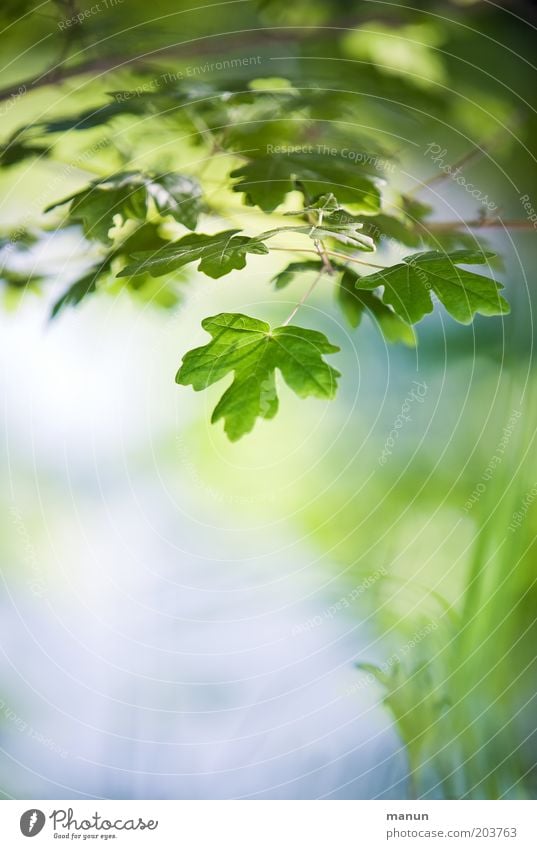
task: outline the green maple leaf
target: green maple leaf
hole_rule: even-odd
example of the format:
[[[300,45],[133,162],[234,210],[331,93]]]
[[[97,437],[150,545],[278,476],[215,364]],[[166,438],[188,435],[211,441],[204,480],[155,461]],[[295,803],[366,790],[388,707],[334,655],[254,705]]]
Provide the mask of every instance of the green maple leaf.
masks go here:
[[[200,260],[198,270],[215,279],[220,277],[235,269],[241,269],[246,266],[246,253],[267,254],[269,250],[263,242],[255,238],[236,235],[240,230],[228,230],[213,235],[197,234],[188,235],[169,246],[155,253],[151,252],[136,253],[132,256],[134,261],[123,269],[118,276],[134,276],[147,273],[154,277],[169,273],[189,263]]]
[[[144,185],[135,180],[135,174],[121,173],[107,179],[93,182],[86,188],[48,206],[45,213],[69,202],[68,220],[73,223],[81,222],[86,237],[109,243],[108,232],[113,225],[113,216],[120,213],[123,218],[141,220],[145,219],[147,211],[147,197]]]
[[[116,214],[120,214],[124,220],[131,219],[143,222],[147,216],[149,199],[152,198],[158,211],[163,215],[171,215],[180,223],[190,229],[195,229],[202,206],[201,190],[196,180],[176,173],[150,177],[139,172],[122,172],[104,179],[92,182],[88,187],[61,200],[47,207],[46,212],[69,202],[68,218],[72,222],[81,222],[86,237],[109,243],[108,233],[113,224],[113,219]]]
[[[211,342],[187,353],[176,376],[176,383],[192,386],[197,391],[203,390],[233,372],[235,378],[221,398],[213,412],[211,421],[215,422],[223,418],[227,436],[234,441],[251,431],[258,417],[272,419],[279,408],[275,380],[275,369],[279,369],[289,387],[301,398],[312,396],[330,400],[335,395],[339,373],[322,359],[322,354],[336,353],[340,348],[331,344],[322,333],[295,326],[283,326],[273,329],[265,322],[242,314],[222,313],[203,320],[202,326],[213,338]]]
[[[364,313],[368,312],[375,320],[387,341],[392,342],[401,342],[411,347],[415,347],[416,341],[415,334],[412,327],[403,320],[373,292],[356,288],[360,279],[358,275],[348,268],[343,274],[337,289],[337,300],[344,315],[351,326],[356,328],[360,325]]]
[[[231,173],[231,178],[241,178],[239,183],[234,186],[234,191],[245,193],[247,204],[258,206],[266,212],[271,212],[284,201],[287,194],[296,189],[303,191],[308,197],[315,198],[333,191],[339,201],[350,203],[369,213],[380,211],[380,194],[373,177],[367,173],[367,169],[355,166],[349,168],[348,163],[336,156],[327,156],[305,153],[277,154],[258,157]]]
[[[488,252],[461,250],[448,253],[433,251],[420,253],[404,258],[401,263],[358,280],[357,288],[369,290],[384,286],[383,301],[388,304],[408,323],[415,324],[433,310],[431,291],[435,294],[453,318],[464,324],[470,323],[476,313],[491,316],[505,314],[510,311],[509,303],[498,293],[502,286],[492,279],[457,267],[458,263],[470,264],[483,263],[495,255]]]

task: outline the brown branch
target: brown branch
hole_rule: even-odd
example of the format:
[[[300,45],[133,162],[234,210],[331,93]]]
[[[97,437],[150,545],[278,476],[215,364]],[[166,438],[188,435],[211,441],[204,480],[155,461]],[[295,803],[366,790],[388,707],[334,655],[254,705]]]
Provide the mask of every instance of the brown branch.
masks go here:
[[[141,55],[118,55],[107,57],[96,57],[81,63],[68,66],[60,63],[38,75],[0,89],[0,102],[19,95],[22,88],[27,93],[42,87],[63,82],[74,77],[92,73],[105,73],[109,71],[120,71],[133,66],[148,64],[156,58],[168,56],[180,59],[198,57],[201,61],[206,57],[215,54],[220,55],[223,49],[222,37],[210,35],[201,37],[193,43],[185,44],[176,44],[158,48]],[[249,42],[243,36],[251,35],[251,31],[247,30],[242,35],[226,37],[226,51],[246,47],[250,50],[265,48],[277,39],[273,30],[261,30],[262,40]],[[278,40],[294,41],[300,38],[302,31],[297,32],[278,31]],[[206,41],[201,50],[199,41]]]
[[[412,196],[425,188],[429,188],[437,183],[445,180],[451,178],[454,170],[461,170],[463,166],[476,159],[487,154],[501,139],[507,131],[507,127],[501,127],[492,137],[474,145],[474,147],[449,165],[450,170],[449,172],[442,169],[438,172],[412,188],[407,193],[408,196]],[[511,118],[509,124],[510,130],[519,123],[519,117],[516,112]]]
[[[476,229],[502,228],[506,230],[515,229],[535,229],[534,224],[527,219],[518,219],[502,220],[501,218],[489,219],[484,218],[482,219],[456,221],[434,222],[420,225],[421,229],[429,233],[450,231],[463,228]]]
[[[103,72],[123,69],[148,62],[152,59],[168,55],[181,59],[198,57],[202,61],[206,56],[221,55],[223,51],[223,34],[209,34],[200,37],[192,42],[175,44],[157,48],[141,56],[131,54],[91,59],[76,65],[66,67],[62,64],[46,70],[36,77],[26,79],[0,90],[0,102],[19,94],[22,87],[28,92],[48,85],[62,82],[73,77],[95,72]],[[332,22],[317,26],[279,26],[275,24],[271,26],[259,27],[225,35],[225,51],[247,48],[252,51],[283,42],[300,43],[306,38],[318,38],[320,32],[342,32],[368,21],[379,14],[362,10],[362,14],[346,15]],[[400,23],[404,18],[383,13],[383,20]],[[200,42],[205,42],[203,49],[200,49]],[[255,40],[248,40],[254,34]]]

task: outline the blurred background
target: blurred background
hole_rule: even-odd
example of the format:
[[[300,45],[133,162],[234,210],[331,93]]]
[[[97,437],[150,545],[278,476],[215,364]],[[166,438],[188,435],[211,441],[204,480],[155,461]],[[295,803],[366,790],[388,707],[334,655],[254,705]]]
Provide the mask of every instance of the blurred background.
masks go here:
[[[48,72],[49,82],[3,100],[0,223],[2,230],[1,393],[4,407],[0,528],[0,791],[5,798],[533,798],[536,787],[535,548],[537,483],[533,333],[535,238],[530,209],[537,206],[535,163],[535,94],[530,6],[492,7],[486,3],[397,4],[241,2],[209,7],[166,3],[110,2],[76,27],[58,25],[92,4],[7,4],[4,10],[3,86],[13,89]],[[234,153],[216,156],[210,140],[173,122],[121,113],[110,122],[80,122],[80,115],[105,103],[108,92],[145,85],[157,73],[221,84],[231,72],[202,69],[230,57],[261,57],[241,70],[244,86],[265,77],[300,89],[344,87],[345,102],[323,103],[315,119],[327,138],[365,140],[396,158],[395,189],[433,208],[432,223],[455,221],[454,246],[484,244],[499,254],[492,271],[505,285],[512,314],[460,327],[439,309],[419,325],[417,348],[387,344],[369,319],[356,330],[344,325],[328,282],[301,309],[295,322],[322,330],[342,350],[331,361],[343,373],[336,401],[299,400],[282,384],[280,414],[234,445],[208,420],[221,386],[199,395],[173,381],[184,352],[207,341],[200,319],[227,309],[281,323],[304,291],[303,277],[276,294],[269,280],[290,258],[251,256],[247,269],[215,282],[189,269],[168,292],[127,289],[110,278],[95,295],[49,321],[50,309],[69,283],[93,262],[92,247],[76,227],[61,227],[61,212],[44,214],[46,205],[119,168],[155,167],[202,175],[208,203],[205,225],[267,229],[267,218],[225,187]],[[257,131],[285,144],[294,122],[275,99],[268,110],[235,128],[239,144],[257,144]],[[428,144],[492,200],[502,223],[486,227],[480,203],[434,163]],[[9,142],[20,127],[38,124],[19,151]],[[85,61],[87,73],[54,79],[56,65],[73,68]],[[400,257],[388,239],[377,254],[386,265]],[[141,46],[149,65],[123,67]]]

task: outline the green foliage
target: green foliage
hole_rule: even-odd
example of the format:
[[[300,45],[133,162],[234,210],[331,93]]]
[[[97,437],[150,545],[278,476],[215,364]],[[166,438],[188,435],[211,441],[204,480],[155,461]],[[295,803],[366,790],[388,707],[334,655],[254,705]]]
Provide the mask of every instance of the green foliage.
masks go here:
[[[48,206],[46,212],[69,203],[68,223],[81,223],[86,236],[105,242],[109,241],[109,231],[114,223],[114,216],[119,215],[125,220],[145,221],[151,200],[161,215],[169,215],[189,229],[195,230],[202,207],[201,190],[197,180],[173,173],[151,177],[138,172],[126,172],[113,175],[105,179],[94,181],[85,189]]]
[[[433,251],[420,253],[404,258],[403,262],[362,279],[356,284],[360,288],[374,289],[380,286],[384,287],[383,301],[392,307],[407,322],[415,324],[433,310],[431,291],[435,294],[452,316],[461,323],[469,324],[476,313],[491,316],[509,313],[509,304],[499,293],[502,286],[491,279],[457,267],[458,264],[484,263],[495,254],[472,251],[460,250],[449,254]]]
[[[364,313],[368,312],[377,323],[384,336],[388,342],[401,342],[411,347],[415,346],[416,340],[413,329],[388,306],[381,299],[376,293],[360,289],[360,278],[352,270],[348,269],[343,272],[337,291],[337,300],[348,322],[354,329],[360,325]]]
[[[14,300],[35,292],[49,297],[53,318],[107,292],[170,309],[197,280],[194,269],[215,280],[233,272],[233,285],[217,284],[218,297],[232,300],[229,311],[201,322],[213,341],[186,354],[176,380],[200,391],[225,378],[231,381],[212,414],[234,441],[252,430],[258,418],[271,419],[278,410],[277,382],[282,378],[299,397],[334,398],[340,374],[322,358],[339,350],[317,330],[289,325],[292,317],[314,288],[324,311],[338,310],[353,333],[372,320],[389,343],[416,345],[414,325],[423,320],[427,354],[439,348],[434,323],[425,320],[439,303],[455,321],[468,325],[477,315],[504,316],[510,311],[490,268],[480,275],[464,266],[488,264],[487,227],[531,224],[519,195],[537,196],[534,180],[536,88],[530,73],[534,32],[500,3],[450,3],[448,15],[428,15],[427,3],[350,3],[346,0],[283,0],[219,5],[161,0],[156,19],[144,0],[129,0],[127,28],[124,4],[110,3],[75,26],[65,26],[65,19],[91,6],[59,0],[38,11],[26,0],[6,0],[0,14],[16,37],[3,39],[7,77],[1,98],[0,174],[6,210],[0,236],[0,284]],[[509,794],[527,772],[514,763],[513,752],[526,746],[527,728],[512,742],[506,729],[516,712],[507,695],[533,658],[520,654],[520,603],[529,601],[536,552],[524,549],[524,568],[511,578],[516,553],[510,539],[500,556],[496,543],[476,557],[476,575],[470,577],[465,621],[457,617],[407,658],[389,667],[361,666],[380,683],[415,772],[416,796],[428,786],[424,773],[434,759],[433,781],[446,796]],[[348,512],[348,533],[341,535],[341,508],[333,532],[349,549],[349,565],[354,564],[366,524],[358,519],[361,502],[382,504],[392,518],[406,514],[409,494],[395,477],[386,508],[385,468],[373,493],[358,495],[354,476],[342,502]],[[235,282],[255,254],[256,275],[265,268],[271,298],[283,307],[296,289],[296,305],[281,328],[241,313],[251,298],[251,274],[243,274],[242,297]],[[83,269],[77,277],[49,273],[42,243],[73,233]],[[411,480],[413,510],[421,488],[428,494],[417,521],[429,524],[434,475],[428,475],[426,488]],[[480,336],[456,329],[457,351],[486,336],[490,352],[495,346],[493,321]],[[480,190],[497,193],[501,220],[476,200]],[[444,147],[447,170],[424,152],[431,143]],[[489,625],[505,620],[508,625],[486,646]],[[458,170],[475,186],[475,195],[456,181]],[[469,774],[462,787],[452,778],[459,765]],[[509,58],[498,76],[498,44]],[[521,285],[507,261],[507,283]],[[491,499],[490,516],[501,498],[506,485]],[[501,692],[507,704],[500,712],[493,705]],[[491,741],[504,734],[498,758]],[[328,532],[323,511],[315,525]],[[497,584],[484,581],[492,565]],[[523,469],[529,454],[515,461]],[[535,621],[528,602],[527,623]],[[479,683],[486,668],[491,680]]]
[[[245,267],[247,253],[262,254],[268,253],[268,249],[264,243],[255,238],[236,235],[240,230],[227,230],[213,235],[195,234],[187,236],[170,246],[157,253],[150,253],[133,254],[134,262],[128,265],[120,272],[119,276],[130,276],[148,273],[155,278],[171,272],[187,264],[200,260],[198,270],[215,279],[227,274],[235,269],[239,270]]]
[[[106,30],[123,10],[110,6],[106,16],[92,15],[79,28],[65,24],[67,6],[59,3],[54,35],[65,39],[59,63],[51,56],[51,71],[15,87],[4,101],[14,115],[34,84],[52,86],[54,107],[30,110],[0,145],[0,170],[59,167],[70,179],[89,167],[97,176],[60,201],[54,200],[56,181],[46,180],[51,201],[38,209],[58,210],[38,232],[73,227],[81,230],[88,259],[81,273],[51,305],[53,318],[105,290],[115,295],[123,289],[140,300],[168,308],[176,305],[193,268],[215,280],[245,269],[249,255],[267,256],[276,250],[289,252],[278,274],[270,266],[274,297],[292,283],[335,293],[335,302],[353,331],[368,314],[388,342],[416,345],[413,326],[431,312],[437,299],[457,322],[470,323],[477,312],[487,316],[505,315],[509,309],[496,280],[460,267],[489,260],[485,242],[457,220],[439,226],[436,205],[414,198],[405,178],[415,171],[415,156],[441,127],[457,126],[457,137],[470,138],[481,133],[482,115],[462,114],[460,105],[437,82],[449,81],[448,52],[437,52],[436,45],[460,38],[459,28],[447,22],[413,26],[412,13],[396,3],[399,20],[377,23],[373,35],[358,14],[354,27],[301,30],[302,5],[292,12],[279,2],[241,9],[238,38],[248,17],[254,33],[270,19],[294,21],[285,31],[286,45],[281,56],[267,45],[256,45],[255,52],[213,60],[207,35],[217,20],[229,30],[229,11],[212,10],[210,20],[175,5],[164,30],[148,31],[144,7],[135,0],[130,13],[144,22],[147,56],[125,33],[124,58],[108,63]],[[46,289],[49,279],[46,269],[36,268],[24,281],[10,246],[2,250],[2,282],[11,289]],[[192,64],[168,52],[167,29],[179,20],[192,31]],[[79,36],[92,34],[106,55],[88,56],[89,70],[64,59]],[[252,235],[235,226],[239,195],[258,226]],[[98,73],[81,97],[63,89],[64,79],[91,77],[96,66]],[[487,115],[495,108],[505,127],[505,90],[488,93]],[[316,5],[316,21],[329,21],[333,11],[348,13],[343,2]],[[374,273],[362,275],[360,256],[379,251]],[[409,247],[415,253],[391,266],[389,256]],[[76,147],[87,138],[87,148],[63,162],[70,145]],[[45,43],[47,22],[43,19],[39,43]],[[281,227],[281,215],[295,219]],[[407,39],[420,47],[408,51]],[[167,51],[158,53],[162,37]],[[421,169],[432,167],[424,157]]]
[[[246,202],[250,205],[256,205],[266,212],[271,212],[284,201],[287,194],[296,189],[301,190],[306,198],[315,198],[329,191],[335,193],[341,202],[351,203],[362,212],[380,212],[381,195],[373,177],[367,174],[366,169],[351,168],[337,156],[305,153],[275,154],[257,157],[230,174],[231,178],[240,178],[239,182],[233,186],[234,191],[244,193]]]
[[[380,687],[384,704],[388,707],[406,747],[410,770],[410,789],[414,798],[475,799],[534,798],[534,779],[525,762],[533,758],[526,748],[529,716],[532,711],[534,655],[530,646],[534,644],[536,627],[533,605],[535,598],[535,528],[517,528],[517,537],[507,529],[514,505],[519,504],[528,490],[525,470],[514,477],[511,471],[492,480],[483,505],[478,505],[479,523],[469,557],[469,568],[455,606],[430,593],[428,601],[435,613],[432,619],[414,622],[420,627],[410,636],[409,623],[392,612],[392,628],[413,650],[396,653],[380,666],[359,662],[357,668],[373,677]],[[523,469],[524,450],[514,448],[509,468]]]
[[[267,323],[241,314],[223,313],[203,320],[202,325],[213,338],[210,343],[187,353],[176,377],[177,384],[190,385],[197,391],[204,389],[233,372],[235,378],[218,403],[212,414],[213,423],[223,418],[226,433],[231,440],[236,440],[253,429],[257,417],[272,419],[279,409],[274,370],[279,369],[289,387],[301,398],[313,396],[327,400],[334,397],[339,373],[323,361],[322,355],[338,352],[339,348],[333,345],[319,332],[292,326],[284,326],[271,329]]]

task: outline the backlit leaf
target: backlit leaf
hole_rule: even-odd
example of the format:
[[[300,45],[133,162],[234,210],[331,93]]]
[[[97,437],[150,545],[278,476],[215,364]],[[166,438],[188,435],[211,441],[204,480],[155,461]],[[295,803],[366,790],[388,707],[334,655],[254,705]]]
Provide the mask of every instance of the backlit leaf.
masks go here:
[[[510,310],[509,303],[498,293],[502,286],[490,278],[459,268],[458,264],[482,264],[495,255],[481,251],[459,250],[447,254],[436,251],[423,252],[404,258],[401,263],[358,280],[356,285],[361,289],[374,289],[380,286],[384,287],[383,301],[391,306],[408,323],[416,323],[433,310],[431,292],[435,293],[452,317],[464,324],[470,323],[476,313],[491,316],[505,314]]]
[[[158,252],[146,252],[133,255],[133,261],[117,276],[132,276],[148,273],[155,277],[167,274],[189,263],[200,260],[198,270],[213,278],[218,278],[235,269],[245,268],[247,253],[262,254],[268,253],[268,249],[264,243],[255,238],[236,235],[240,230],[227,230],[213,235],[197,234],[188,235]]]
[[[234,379],[219,401],[211,416],[214,423],[223,417],[226,434],[234,441],[253,429],[257,417],[270,419],[277,413],[278,399],[275,380],[275,369],[279,370],[288,386],[301,398],[312,396],[328,400],[334,397],[339,373],[324,361],[322,355],[338,352],[338,348],[330,343],[322,333],[294,326],[284,326],[273,329],[265,322],[242,314],[223,313],[203,320],[202,326],[213,337],[211,343],[187,352],[176,377],[176,383],[191,385],[196,391],[203,390],[233,372]]]
[[[231,173],[231,178],[240,178],[240,182],[234,186],[234,191],[243,192],[249,205],[257,205],[267,212],[271,212],[284,201],[287,194],[297,188],[310,198],[314,198],[331,193],[335,194],[339,201],[353,204],[363,210],[371,213],[380,211],[380,193],[373,176],[369,175],[366,169],[356,165],[352,167],[338,156],[309,153],[279,154],[274,153],[253,159],[245,165]]]

